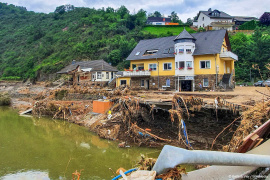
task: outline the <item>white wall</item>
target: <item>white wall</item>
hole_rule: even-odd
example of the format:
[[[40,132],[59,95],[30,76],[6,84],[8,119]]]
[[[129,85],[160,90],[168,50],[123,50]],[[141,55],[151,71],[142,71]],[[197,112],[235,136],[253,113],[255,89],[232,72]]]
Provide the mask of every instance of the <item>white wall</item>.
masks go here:
[[[192,55],[195,49],[195,43],[189,42],[181,42],[183,43],[179,43],[175,44],[175,49],[177,50],[177,54],[175,54],[175,62],[178,62],[178,68],[175,68],[175,75],[178,76],[194,76],[194,60],[193,55]],[[185,68],[181,70],[179,70],[179,63],[180,61],[184,61],[185,63]],[[187,69],[186,61],[192,61],[192,70]],[[186,49],[191,49],[192,54],[187,54],[186,51]],[[179,49],[183,49],[182,48],[184,49],[184,53],[183,54],[179,54]]]
[[[206,27],[206,26],[210,25],[211,21],[212,22],[210,18],[211,17],[209,17],[202,13],[201,12],[198,18],[198,28],[202,27]],[[203,19],[204,17],[204,21]]]
[[[97,79],[97,76],[98,72],[93,72],[92,75],[92,81],[94,81],[93,76],[94,73],[95,75],[95,81],[109,81],[115,76],[115,72],[113,72],[113,76],[111,76],[111,72],[107,72],[109,73],[109,78],[106,78],[106,72],[102,71],[101,74],[101,79]]]

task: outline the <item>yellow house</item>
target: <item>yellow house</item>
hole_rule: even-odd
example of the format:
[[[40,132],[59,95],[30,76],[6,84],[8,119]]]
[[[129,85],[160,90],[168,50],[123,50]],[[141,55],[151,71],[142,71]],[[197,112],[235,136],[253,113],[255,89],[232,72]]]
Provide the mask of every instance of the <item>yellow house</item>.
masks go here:
[[[215,90],[217,87],[226,89],[233,88],[234,68],[234,62],[239,58],[233,53],[232,53],[227,31],[226,30],[210,31],[190,34],[184,29],[178,36],[174,36],[145,40],[141,40],[131,53],[127,58],[130,62],[130,69],[123,72],[122,75],[117,77],[117,86],[125,84],[134,89],[158,89],[163,88],[179,91],[193,91],[200,88]]]

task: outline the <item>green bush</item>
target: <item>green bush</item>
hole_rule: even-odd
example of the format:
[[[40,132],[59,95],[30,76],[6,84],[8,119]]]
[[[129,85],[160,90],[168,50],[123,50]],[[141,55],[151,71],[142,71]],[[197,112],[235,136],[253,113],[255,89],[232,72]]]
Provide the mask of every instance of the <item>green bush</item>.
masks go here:
[[[7,106],[11,104],[11,99],[8,93],[0,93],[0,106]]]

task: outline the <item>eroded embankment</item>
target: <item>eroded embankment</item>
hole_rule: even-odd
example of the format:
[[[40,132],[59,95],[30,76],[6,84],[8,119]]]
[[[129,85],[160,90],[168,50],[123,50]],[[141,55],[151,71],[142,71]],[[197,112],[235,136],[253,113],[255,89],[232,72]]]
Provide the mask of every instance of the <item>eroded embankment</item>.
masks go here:
[[[41,91],[37,96],[33,97],[34,101],[33,114],[39,116],[45,115],[54,118],[63,119],[84,126],[89,127],[91,131],[96,132],[100,137],[115,140],[119,140],[122,147],[132,144],[142,145],[155,147],[165,144],[169,144],[197,149],[210,149],[213,141],[220,132],[231,123],[234,119],[238,117],[233,109],[222,109],[204,108],[203,101],[198,98],[187,96],[175,96],[172,100],[173,106],[168,110],[159,107],[153,104],[142,101],[140,97],[133,97],[137,93],[126,88],[116,89],[113,91],[82,88],[78,87],[70,88],[65,87],[52,90]],[[240,123],[240,118],[228,128],[217,138],[214,145],[214,149],[220,149],[230,141],[237,127]],[[93,100],[104,98],[114,103],[111,109],[111,115],[106,114],[97,114],[93,113]],[[191,102],[187,99],[193,99]]]

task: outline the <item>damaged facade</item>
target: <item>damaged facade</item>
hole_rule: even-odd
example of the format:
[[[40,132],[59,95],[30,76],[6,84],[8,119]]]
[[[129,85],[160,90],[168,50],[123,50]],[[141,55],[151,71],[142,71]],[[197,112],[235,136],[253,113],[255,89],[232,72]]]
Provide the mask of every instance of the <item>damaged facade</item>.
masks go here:
[[[69,65],[57,73],[60,74],[67,74],[72,76],[71,81],[72,85],[90,85],[94,83],[95,84],[103,85],[112,81],[115,77],[117,70],[115,67],[113,67],[105,61],[103,60],[94,60],[90,61],[84,61],[78,62],[74,61]]]
[[[203,89],[214,90],[218,87],[226,89],[230,88],[234,88],[234,62],[238,60],[238,56],[232,53],[227,31],[225,30],[210,31],[190,34],[184,29],[178,36],[174,36],[145,40],[141,40],[128,57],[127,60],[130,60],[130,69],[122,72],[122,75],[117,76],[117,86],[124,85],[128,85],[133,89],[167,89],[179,91],[193,91],[199,89],[199,83],[201,83]]]

